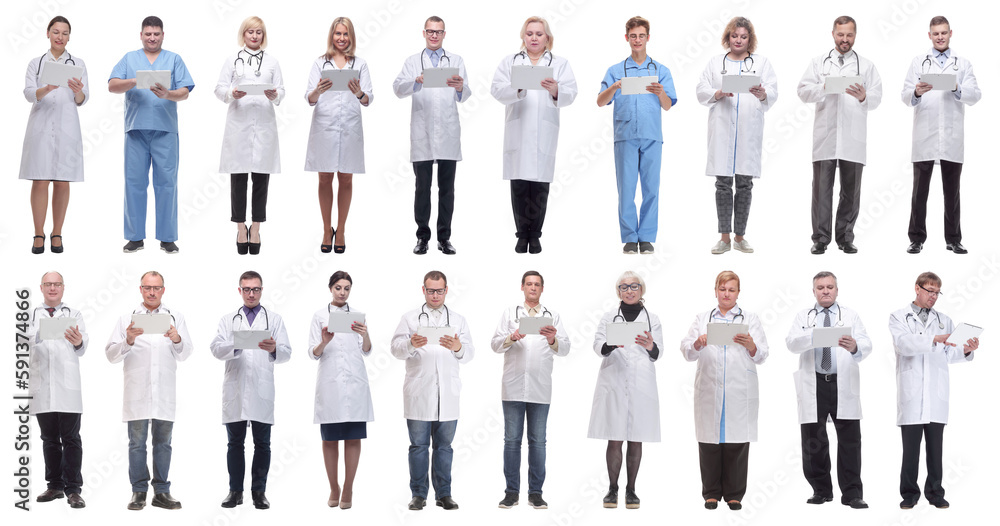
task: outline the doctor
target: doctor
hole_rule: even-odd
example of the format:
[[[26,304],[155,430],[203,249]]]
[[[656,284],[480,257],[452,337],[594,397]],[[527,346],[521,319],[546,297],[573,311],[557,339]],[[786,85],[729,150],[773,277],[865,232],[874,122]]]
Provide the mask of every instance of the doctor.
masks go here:
[[[566,356],[570,350],[570,340],[558,314],[554,314],[539,302],[544,288],[544,279],[538,271],[529,270],[522,275],[521,287],[524,297],[523,303],[505,310],[496,328],[491,343],[493,351],[504,355],[504,364],[501,393],[505,424],[504,435],[503,469],[506,482],[505,496],[498,506],[507,510],[518,503],[519,497],[522,436],[527,422],[529,479],[528,502],[534,509],[547,509],[547,504],[542,498],[542,487],[545,477],[547,417],[552,398],[552,371],[554,356]],[[552,324],[541,327],[535,335],[520,333],[520,318],[549,317]]]
[[[406,375],[403,386],[404,410],[410,441],[408,457],[412,499],[407,506],[411,510],[420,510],[425,506],[428,489],[428,451],[433,439],[432,480],[437,505],[447,510],[459,509],[451,494],[451,471],[453,454],[452,445],[459,415],[461,383],[458,366],[473,360],[474,348],[465,317],[450,310],[444,303],[448,291],[446,275],[439,271],[430,271],[424,277],[422,290],[426,301],[421,307],[403,315],[391,341],[391,353],[397,358],[406,361]],[[436,343],[417,333],[423,327],[449,329]]]
[[[964,119],[965,105],[971,106],[980,100],[982,95],[969,60],[954,53],[950,46],[952,34],[948,20],[942,16],[935,16],[930,22],[929,37],[933,46],[928,52],[914,58],[908,71],[901,94],[903,103],[914,108],[912,155],[914,181],[911,199],[911,211],[908,234],[910,242],[907,253],[919,253],[926,239],[926,205],[934,164],[940,164],[943,186],[946,249],[958,254],[968,253],[961,243],[960,210],[960,180],[964,159]],[[953,89],[934,90],[931,84],[921,81],[921,76],[926,73],[956,75],[956,83]]]
[[[736,304],[740,291],[740,279],[733,271],[723,271],[716,277],[715,290],[718,307],[698,315],[679,347],[686,360],[698,362],[694,386],[694,400],[696,437],[699,444],[699,456],[703,488],[702,493],[707,509],[716,509],[720,499],[725,499],[731,510],[739,510],[746,490],[749,444],[757,440],[757,420],[759,405],[758,381],[756,366],[763,363],[768,355],[768,346],[759,318],[754,314],[745,311]],[[734,345],[709,345],[707,341],[707,326],[711,323],[734,324],[748,324],[748,333],[738,334],[733,338]]]
[[[771,64],[766,58],[755,53],[757,39],[752,23],[744,17],[735,17],[728,24],[722,36],[722,45],[728,53],[710,59],[696,87],[698,102],[710,108],[708,119],[708,156],[706,175],[715,177],[718,226],[721,238],[711,250],[712,254],[721,254],[733,248],[750,254],[754,250],[744,238],[752,197],[753,179],[761,177],[761,162],[764,115],[775,103],[778,97],[777,79]],[[727,93],[720,90],[725,75],[758,75],[761,83],[751,88],[748,93]],[[735,243],[731,244],[730,231],[735,232]],[[733,193],[734,178],[737,192]],[[731,225],[735,216],[735,228]]]
[[[598,107],[603,107],[614,102],[614,144],[620,230],[624,254],[653,253],[658,229],[658,196],[660,184],[660,170],[663,140],[662,129],[662,111],[667,111],[678,102],[670,70],[648,56],[646,49],[650,36],[650,22],[636,15],[627,21],[625,37],[631,49],[631,56],[607,69],[597,100]],[[624,96],[621,92],[622,78],[653,76],[657,79],[645,88],[648,93]],[[637,184],[642,188],[642,202],[638,215],[634,204]]]
[[[65,17],[57,16],[48,23],[47,35],[51,47],[43,56],[29,60],[25,77],[24,97],[32,104],[23,145],[19,179],[32,180],[30,200],[35,233],[31,253],[44,253],[44,226],[47,208],[49,182],[53,182],[52,201],[53,225],[49,246],[54,254],[63,252],[61,233],[68,205],[71,182],[84,181],[82,142],[78,110],[89,98],[89,81],[84,60],[67,52],[66,45],[70,39],[71,25]],[[67,88],[61,89],[56,85],[42,85],[39,78],[47,62],[74,65],[83,69],[80,78],[67,78]],[[56,237],[60,240],[58,246],[54,242]]]
[[[866,159],[867,120],[868,112],[877,108],[881,101],[882,91],[881,79],[873,64],[853,51],[856,32],[856,21],[848,16],[841,16],[834,21],[832,34],[835,46],[829,53],[815,57],[804,73],[797,89],[798,96],[804,103],[816,103],[813,137],[812,228],[812,254],[823,254],[831,240],[832,202],[836,170],[839,164],[841,185],[834,239],[839,249],[849,254],[856,253],[853,228],[860,212],[861,178]],[[863,81],[847,87],[844,93],[826,95],[825,84],[827,77],[859,76]]]
[[[592,348],[603,358],[593,398],[588,438],[608,440],[606,458],[610,487],[603,501],[604,508],[616,508],[618,503],[618,483],[622,461],[622,447],[624,442],[628,443],[626,458],[627,480],[625,501],[627,509],[638,509],[641,503],[634,490],[642,455],[642,442],[660,442],[659,402],[654,364],[663,348],[662,327],[658,317],[647,310],[644,304],[645,284],[640,275],[627,270],[617,280],[616,293],[621,301],[617,309],[605,313],[599,324]],[[616,322],[645,322],[647,330],[636,336],[634,343],[623,346],[608,345],[607,324]]]
[[[228,436],[227,465],[229,476],[229,492],[221,507],[232,508],[242,503],[245,471],[244,445],[248,426],[252,428],[254,451],[251,472],[251,496],[256,509],[270,508],[265,492],[270,460],[270,445],[271,427],[274,423],[274,365],[289,361],[291,354],[291,348],[282,319],[277,313],[268,310],[260,304],[263,289],[261,275],[254,271],[246,271],[240,277],[238,290],[243,300],[243,306],[223,316],[220,320],[217,333],[210,346],[213,356],[226,362],[223,386],[222,415]],[[258,348],[235,349],[235,331],[262,330],[270,333],[269,337],[259,342]]]
[[[153,15],[143,19],[140,36],[144,49],[128,52],[115,66],[109,78],[108,85],[110,93],[125,94],[125,199],[124,234],[128,242],[122,249],[129,254],[143,249],[145,236],[147,192],[151,165],[156,206],[156,237],[160,242],[160,248],[169,254],[178,253],[177,241],[179,146],[177,110],[176,103],[187,99],[195,85],[180,55],[161,49],[164,36],[163,21]],[[149,89],[137,89],[137,72],[141,70],[170,70],[170,86],[163,86],[158,83]]]
[[[280,173],[280,156],[274,107],[279,105],[285,94],[280,67],[275,57],[264,52],[268,42],[265,23],[255,15],[243,20],[236,40],[242,48],[235,54],[228,57],[223,65],[215,91],[216,97],[229,106],[220,163],[220,173],[231,173],[231,221],[237,224],[237,253],[242,254],[258,254],[260,249],[260,223],[266,220],[266,205],[268,192],[269,174]],[[252,223],[249,229],[245,226],[248,177],[252,177]],[[272,87],[263,91],[263,96],[239,90],[242,86],[262,84]]]
[[[941,294],[941,279],[931,271],[918,275],[914,289],[917,298],[909,305],[893,313],[889,320],[889,330],[892,335],[896,358],[897,405],[897,424],[901,431],[903,452],[900,479],[901,509],[912,509],[919,500],[920,490],[918,479],[921,439],[926,440],[926,479],[923,490],[925,498],[937,508],[949,508],[949,503],[944,498],[942,457],[944,428],[948,421],[949,401],[949,364],[971,361],[979,345],[979,338],[968,339],[960,349],[948,340],[955,328],[951,319],[933,308]]]
[[[64,280],[60,273],[53,271],[42,275],[40,288],[43,298],[42,305],[34,309],[27,334],[30,348],[29,367],[30,374],[29,393],[31,400],[29,414],[36,416],[42,441],[47,489],[36,497],[37,502],[49,502],[66,496],[69,506],[76,509],[85,507],[85,502],[80,495],[83,481],[81,469],[82,463],[82,443],[80,435],[82,403],[79,359],[86,351],[89,340],[81,313],[63,304]],[[39,331],[42,318],[60,318],[65,317],[76,318],[76,325],[67,329],[62,339],[42,340]]]
[[[817,504],[832,501],[833,491],[830,470],[829,441],[826,430],[828,417],[832,419],[837,433],[838,446],[837,459],[837,476],[842,495],[841,503],[855,509],[869,508],[864,500],[861,476],[861,418],[859,362],[871,354],[872,344],[857,313],[839,304],[837,298],[839,290],[836,276],[831,272],[822,271],[813,278],[813,291],[816,301],[815,307],[799,312],[786,338],[787,349],[799,356],[799,368],[794,374],[801,428],[803,473],[814,491],[806,503]],[[841,336],[836,347],[818,347],[814,345],[814,327],[848,327],[851,334]]]
[[[491,91],[494,98],[505,105],[504,161],[503,178],[511,182],[511,197],[517,241],[514,252],[535,254],[541,252],[540,236],[545,217],[550,184],[554,178],[556,149],[558,140],[560,108],[570,105],[574,101],[578,91],[574,75],[568,61],[551,53],[555,39],[545,18],[534,16],[525,20],[520,33],[522,44],[520,52],[506,57],[500,62],[493,79]],[[542,80],[539,89],[514,89],[511,82],[512,69],[515,65],[551,67],[553,76]]]
[[[194,349],[182,314],[164,307],[161,302],[165,289],[163,276],[155,271],[147,271],[141,278],[140,291],[143,301],[139,308],[128,314],[121,316],[106,346],[106,356],[111,363],[124,362],[123,421],[127,423],[129,442],[129,477],[133,493],[127,508],[131,510],[142,510],[145,506],[150,475],[147,465],[147,436],[152,428],[154,506],[172,510],[181,509],[181,503],[170,496],[170,483],[168,479],[172,450],[171,445],[172,429],[176,411],[176,363],[186,360]],[[170,328],[165,334],[144,334],[143,329],[133,327],[132,314],[168,314],[171,318]]]
[[[467,75],[462,57],[443,50],[443,41],[446,35],[445,24],[441,17],[431,16],[425,22],[423,33],[426,45],[424,50],[407,58],[393,84],[394,92],[399,99],[412,96],[410,130],[410,158],[415,175],[414,218],[417,225],[417,243],[413,250],[414,254],[426,254],[430,237],[431,191],[434,163],[438,165],[438,192],[437,237],[439,250],[446,254],[457,253],[450,242],[452,217],[454,210],[454,186],[457,161],[461,161],[461,126],[456,103],[465,102],[471,95],[471,90],[463,83]],[[447,87],[424,88],[423,70],[436,67],[457,68],[459,73],[446,80]]]

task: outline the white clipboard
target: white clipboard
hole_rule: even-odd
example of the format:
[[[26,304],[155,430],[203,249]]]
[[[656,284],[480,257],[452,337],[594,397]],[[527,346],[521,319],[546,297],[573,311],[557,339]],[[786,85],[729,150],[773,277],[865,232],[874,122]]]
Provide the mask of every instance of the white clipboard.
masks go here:
[[[235,349],[259,349],[259,343],[271,337],[269,330],[238,330],[233,332]]]
[[[332,333],[352,333],[352,325],[356,322],[364,324],[365,320],[365,314],[361,312],[347,311],[349,312],[334,310],[329,313],[327,332]]]
[[[61,87],[68,88],[68,82],[70,78],[82,79],[83,75],[83,67],[60,62],[48,61],[44,61],[42,67],[40,74],[40,82],[45,85],[56,85]]]
[[[165,313],[151,314],[134,314],[132,316],[133,328],[138,328],[143,329],[145,335],[156,334],[166,334],[169,330],[172,323],[172,319],[170,315]]]
[[[613,346],[623,346],[633,344],[638,336],[649,330],[649,325],[645,322],[640,322],[634,321],[632,322],[625,322],[607,323],[606,328],[607,344]]]
[[[828,76],[825,78],[824,91],[825,94],[846,94],[847,88],[856,84],[864,85],[863,79],[859,76]]]
[[[830,327],[813,327],[813,348],[839,347],[839,341],[842,336],[850,336],[852,332],[851,326],[832,326]]]
[[[553,317],[537,316],[539,317],[523,317],[519,318],[519,323],[518,332],[523,335],[536,335],[540,334],[540,329],[553,324]]]
[[[265,90],[272,90],[276,87],[272,84],[243,84],[237,86],[237,90],[244,92],[248,95],[255,95],[253,96],[261,95],[265,95]]]
[[[443,327],[422,327],[418,327],[417,334],[426,338],[427,340],[427,345],[440,345],[440,339],[445,336],[455,336],[457,332],[452,328],[447,326]]]
[[[360,79],[360,70],[350,69],[326,69],[321,71],[321,78],[331,80],[333,84],[330,91],[350,91],[348,87],[348,82],[352,79]]]
[[[925,73],[921,75],[919,80],[932,85],[932,91],[951,91],[957,89],[957,77],[955,74],[945,73]]]
[[[78,319],[75,317],[46,317],[44,318],[39,318],[40,323],[39,330],[39,337],[43,340],[64,340],[66,331],[71,327],[78,327]]]
[[[750,89],[761,84],[760,75],[723,75],[721,90],[724,93],[749,93]]]
[[[136,72],[136,89],[149,89],[153,87],[158,83],[166,89],[171,90],[171,70],[141,70]]]
[[[440,67],[436,68],[427,68],[422,71],[423,81],[423,88],[444,88],[449,87],[446,82],[453,77],[459,75],[459,69],[452,67]]]
[[[621,80],[621,95],[628,95],[651,94],[646,88],[651,84],[658,81],[658,77],[654,76],[644,76],[640,77],[623,77]]]
[[[719,346],[738,345],[734,341],[734,337],[739,334],[749,334],[749,329],[748,324],[724,323],[707,323],[707,344]]]
[[[514,89],[539,90],[544,90],[540,83],[547,78],[554,78],[554,69],[550,66],[514,65],[511,69],[511,84]]]
[[[968,340],[974,338],[978,338],[983,331],[983,328],[973,325],[965,323],[960,323],[953,331],[947,340],[947,343],[953,343],[959,350],[963,349]]]

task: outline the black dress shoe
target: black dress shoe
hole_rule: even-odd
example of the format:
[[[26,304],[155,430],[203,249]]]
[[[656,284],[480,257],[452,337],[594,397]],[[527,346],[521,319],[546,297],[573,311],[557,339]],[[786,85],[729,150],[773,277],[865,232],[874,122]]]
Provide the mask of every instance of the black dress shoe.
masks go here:
[[[74,509],[80,509],[86,506],[85,502],[82,498],[79,493],[71,493],[67,495],[67,501],[70,507]]]
[[[899,505],[901,509],[908,510],[914,508],[918,502],[916,498],[912,500],[906,499],[902,500]]]
[[[816,493],[809,498],[805,501],[809,504],[822,504],[827,502],[831,502],[834,498],[831,496],[824,496],[820,494]]]
[[[822,254],[826,252],[827,244],[819,242],[815,242],[812,246],[810,252],[813,254]]]
[[[932,505],[939,509],[946,509],[950,507],[950,506],[949,502],[942,498],[942,499],[930,502]]]
[[[257,509],[269,509],[270,505],[269,502],[265,496],[265,491],[251,491],[251,495],[254,506]]]
[[[868,504],[860,497],[854,497],[847,502],[843,502],[843,504],[848,506],[854,509],[865,509],[869,508]]]
[[[47,489],[36,497],[36,502],[48,502],[66,497],[63,490]]]
[[[418,239],[418,240],[413,250],[414,254],[422,255],[427,253],[428,249],[428,240]]]
[[[224,508],[234,508],[235,506],[243,504],[243,491],[230,491],[224,500],[220,505]]]
[[[169,492],[155,494],[151,502],[152,506],[170,510],[177,510],[182,508],[180,501],[173,499]]]
[[[634,491],[630,490],[626,490],[626,509],[638,509],[640,506],[640,500],[637,496]]]
[[[426,503],[426,498],[418,496],[414,496],[408,504],[408,510],[421,510],[425,507]],[[426,241],[425,244],[426,247]]]
[[[541,252],[542,248],[540,242],[538,238],[529,238],[528,249],[529,253],[533,254],[537,254]]]
[[[51,234],[50,237],[50,247],[52,253],[63,253],[64,249],[62,242],[62,236],[57,234]],[[51,243],[56,239],[54,238],[60,238],[60,245],[57,246]]]
[[[45,247],[44,248],[45,235],[37,235],[32,238],[35,239],[42,239],[41,246],[36,247],[32,246],[31,252],[34,254],[39,254],[44,253]]]
[[[953,252],[957,254],[967,254],[968,250],[959,242],[949,243],[946,245],[946,249]],[[52,250],[55,252],[55,249]]]
[[[727,502],[728,507],[732,510],[736,511],[742,509],[742,505],[740,502],[736,501],[734,502]]]
[[[146,504],[147,492],[133,492],[131,499],[127,506],[127,510],[140,510],[144,508]]]
[[[611,488],[608,492],[603,499],[603,508],[617,508],[618,500],[618,495],[617,488]]]
[[[521,254],[527,253],[528,249],[528,238],[518,238],[517,242],[514,249],[516,253]]]
[[[907,249],[906,252],[912,254],[917,254],[921,252],[922,248],[922,242],[912,242]]]
[[[718,505],[718,501],[716,500],[706,500],[704,504],[704,507],[709,510],[713,510],[717,509]]]
[[[847,254],[852,254],[857,253],[858,249],[853,243],[849,242],[845,242],[843,243],[838,243],[838,248]]]
[[[445,510],[455,510],[459,508],[459,505],[453,500],[451,496],[446,496],[436,500],[436,505],[443,508]]]
[[[442,241],[438,241],[438,249],[442,252],[447,255],[453,255],[457,253],[457,252],[453,245],[447,239]]]

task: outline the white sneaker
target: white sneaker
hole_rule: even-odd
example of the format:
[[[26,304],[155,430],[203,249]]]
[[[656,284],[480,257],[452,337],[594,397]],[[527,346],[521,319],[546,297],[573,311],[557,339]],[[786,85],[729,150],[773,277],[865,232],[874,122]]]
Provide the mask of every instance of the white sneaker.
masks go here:
[[[711,250],[711,254],[721,254],[730,250],[731,250],[731,245],[728,241],[719,240],[716,244]]]
[[[744,240],[740,241],[735,241],[733,248],[739,251],[746,253],[753,253],[754,250],[745,238]]]

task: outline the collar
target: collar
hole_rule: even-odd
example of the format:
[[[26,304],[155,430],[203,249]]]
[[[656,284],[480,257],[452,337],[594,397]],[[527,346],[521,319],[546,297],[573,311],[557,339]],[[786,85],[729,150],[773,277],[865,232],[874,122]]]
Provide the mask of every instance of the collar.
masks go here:
[[[544,306],[540,303],[533,307],[530,307],[526,302],[522,304],[525,311],[529,317],[534,317],[539,315],[545,311]]]
[[[637,69],[648,68],[650,63],[652,63],[652,58],[647,53],[646,59],[640,64],[636,64],[634,60],[630,54],[625,60],[625,69],[630,69],[630,63],[632,68]]]
[[[439,315],[444,313],[444,302],[440,307],[436,308],[430,308],[428,304],[426,313],[430,314],[434,313]]]
[[[733,308],[729,310],[727,314],[718,319],[734,320],[737,315],[743,315],[742,310],[737,303]],[[717,307],[713,311],[712,317],[717,319],[721,314],[721,310]],[[715,315],[714,312],[719,312],[719,315]]]
[[[65,306],[66,305],[62,302],[61,302],[55,306],[51,306],[43,302],[39,307],[39,308],[43,309],[47,309],[46,310],[50,308],[54,309],[54,312],[58,312],[62,310]]]
[[[839,305],[836,301],[828,308],[831,314],[831,316],[835,316],[839,314]],[[825,308],[818,303],[815,303],[815,308],[818,313],[822,314]]]
[[[245,305],[241,307],[241,311],[245,314],[247,315],[251,313],[253,313],[255,317],[260,311],[262,306],[263,305],[259,304],[255,307],[251,309],[245,306]]]
[[[911,303],[911,308],[914,314],[919,315],[925,312],[929,315],[933,310],[932,308],[928,309],[919,307],[916,303]]]
[[[347,312],[349,308],[349,303],[345,302],[344,306],[340,306],[338,307],[332,303],[328,304],[333,307],[333,310],[344,312]]]
[[[139,313],[155,314],[163,312],[164,313],[169,313],[169,310],[164,307],[162,303],[154,310],[149,310],[144,303],[140,303],[139,307],[137,310],[141,312]]]
[[[951,58],[951,49],[949,46],[949,48],[943,51],[939,51],[935,48],[932,48],[934,53],[931,55],[935,58],[941,57],[939,56],[943,54],[946,60]]]
[[[432,50],[428,48],[425,48],[424,52],[428,57],[432,57],[436,55],[440,58],[445,55],[444,50],[444,48],[442,47],[436,50]]]
[[[48,61],[52,61],[61,62],[64,60],[64,57],[68,56],[68,52],[65,49],[59,57],[55,57],[52,53],[51,47],[50,49],[46,51],[46,56],[48,59]]]

